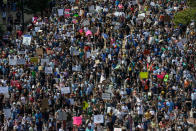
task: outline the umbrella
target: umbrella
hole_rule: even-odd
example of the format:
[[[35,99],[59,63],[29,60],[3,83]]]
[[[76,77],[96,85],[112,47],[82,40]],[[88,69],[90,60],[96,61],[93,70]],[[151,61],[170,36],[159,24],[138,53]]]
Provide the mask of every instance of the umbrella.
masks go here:
[[[92,35],[92,33],[89,29],[86,33],[86,36],[91,35]]]

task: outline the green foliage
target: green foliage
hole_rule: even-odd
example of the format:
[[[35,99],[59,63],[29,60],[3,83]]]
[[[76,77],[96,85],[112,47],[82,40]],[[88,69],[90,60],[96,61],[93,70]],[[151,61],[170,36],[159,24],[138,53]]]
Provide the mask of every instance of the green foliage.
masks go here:
[[[181,24],[186,25],[190,23],[192,19],[193,20],[196,20],[196,8],[189,8],[187,9],[176,13],[173,20],[174,24],[177,25]]]
[[[28,0],[30,1],[26,1],[28,2],[26,3],[28,8],[32,10],[34,13],[39,12],[43,12],[47,7],[48,9],[50,0]]]
[[[188,0],[188,4],[189,6],[194,8],[195,6],[196,8],[196,0]]]

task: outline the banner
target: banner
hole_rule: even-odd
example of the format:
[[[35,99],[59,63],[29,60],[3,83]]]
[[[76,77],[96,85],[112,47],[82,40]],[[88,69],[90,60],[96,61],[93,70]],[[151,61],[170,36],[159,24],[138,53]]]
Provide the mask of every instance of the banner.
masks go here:
[[[24,35],[23,38],[23,44],[26,45],[30,45],[32,37],[30,36],[32,35]]]
[[[9,59],[9,65],[13,65],[11,66],[17,65],[17,59]]]
[[[148,77],[148,72],[140,72],[139,77],[142,79],[147,79]]]
[[[58,9],[58,16],[63,16],[64,12],[63,14],[63,9]]]
[[[70,87],[61,87],[61,94],[69,94],[70,92]]]
[[[110,100],[111,98],[111,93],[102,93],[102,99],[105,100]]]
[[[45,67],[45,73],[48,74],[52,74],[53,72],[53,71],[52,67]]]
[[[75,125],[80,126],[82,123],[82,117],[73,117],[73,125]]]
[[[104,119],[103,115],[94,115],[94,123],[99,124],[100,123],[104,123]]]
[[[25,59],[17,59],[17,65],[23,65],[27,62],[26,61]]]

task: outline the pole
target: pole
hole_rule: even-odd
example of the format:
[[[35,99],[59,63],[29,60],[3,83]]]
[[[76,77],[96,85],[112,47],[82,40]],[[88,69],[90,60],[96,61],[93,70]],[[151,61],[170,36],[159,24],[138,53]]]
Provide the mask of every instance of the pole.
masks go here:
[[[24,0],[21,0],[22,10],[22,32],[24,32]]]

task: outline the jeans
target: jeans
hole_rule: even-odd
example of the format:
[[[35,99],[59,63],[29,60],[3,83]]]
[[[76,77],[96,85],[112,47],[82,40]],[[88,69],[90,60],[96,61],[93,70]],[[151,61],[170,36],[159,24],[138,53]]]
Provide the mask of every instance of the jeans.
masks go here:
[[[192,100],[192,108],[196,108],[196,100]]]

